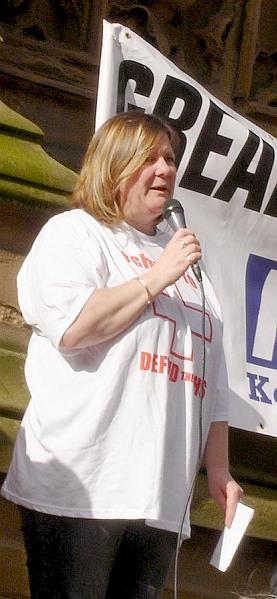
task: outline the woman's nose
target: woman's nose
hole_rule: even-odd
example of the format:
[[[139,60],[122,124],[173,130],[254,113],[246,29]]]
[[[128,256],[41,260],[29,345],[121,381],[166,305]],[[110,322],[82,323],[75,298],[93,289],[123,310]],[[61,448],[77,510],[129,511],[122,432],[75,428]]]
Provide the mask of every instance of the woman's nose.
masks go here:
[[[170,166],[167,162],[164,157],[160,156],[156,163],[156,174],[168,174],[170,171]]]

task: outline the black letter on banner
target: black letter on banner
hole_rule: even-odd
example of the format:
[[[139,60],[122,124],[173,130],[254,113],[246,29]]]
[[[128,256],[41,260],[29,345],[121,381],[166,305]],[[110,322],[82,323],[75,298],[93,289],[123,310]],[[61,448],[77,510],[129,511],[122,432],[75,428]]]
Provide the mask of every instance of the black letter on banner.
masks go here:
[[[129,80],[134,80],[136,83],[135,91],[140,94],[146,97],[149,97],[153,87],[154,77],[152,71],[147,66],[132,60],[121,61],[119,70],[118,87],[117,112],[124,112],[126,87]],[[144,109],[132,104],[128,104],[128,109],[139,109],[144,113]]]
[[[274,152],[272,147],[267,143],[262,140],[263,146],[263,150],[255,173],[252,173],[247,170],[259,147],[259,137],[251,131],[245,144],[229,172],[224,181],[217,191],[215,197],[221,200],[229,202],[237,188],[241,188],[249,191],[245,207],[255,211],[259,211],[261,207],[265,191],[274,160]]]
[[[216,180],[205,176],[201,174],[211,151],[225,156],[227,155],[233,140],[219,134],[218,131],[222,121],[224,113],[218,106],[211,101],[209,110],[200,134],[196,143],[186,170],[180,182],[181,187],[188,189],[210,196],[216,184]]]
[[[166,117],[172,126],[177,129],[181,139],[181,144],[176,161],[176,165],[178,167],[186,145],[186,138],[182,131],[190,129],[195,123],[199,114],[202,104],[202,98],[200,93],[192,86],[186,82],[167,75],[153,111],[156,114],[162,117]],[[179,117],[175,119],[169,116],[176,99],[180,99],[184,101],[184,107]]]
[[[270,198],[265,211],[264,213],[271,216],[277,217],[277,186],[275,186],[275,188]]]

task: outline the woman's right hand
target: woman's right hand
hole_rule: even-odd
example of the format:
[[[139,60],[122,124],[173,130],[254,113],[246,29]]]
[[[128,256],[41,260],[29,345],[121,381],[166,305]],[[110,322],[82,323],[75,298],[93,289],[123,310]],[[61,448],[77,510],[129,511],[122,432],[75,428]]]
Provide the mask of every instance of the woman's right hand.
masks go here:
[[[201,251],[200,244],[194,233],[190,229],[184,228],[180,228],[173,236],[156,262],[151,269],[144,274],[144,278],[148,285],[152,295],[154,296],[168,286],[172,284],[181,277],[190,266],[198,262],[201,258]]]

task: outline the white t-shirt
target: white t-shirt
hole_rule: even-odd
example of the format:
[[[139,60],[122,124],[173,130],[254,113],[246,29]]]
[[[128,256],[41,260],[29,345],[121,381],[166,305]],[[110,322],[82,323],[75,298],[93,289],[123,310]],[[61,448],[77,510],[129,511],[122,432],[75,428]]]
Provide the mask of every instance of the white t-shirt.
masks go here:
[[[205,381],[202,385],[201,292],[192,272],[187,272],[175,284],[164,290],[133,324],[112,340],[74,352],[60,352],[59,344],[64,332],[76,318],[94,289],[98,287],[113,287],[144,273],[159,256],[171,236],[160,230],[153,237],[142,234],[124,223],[113,230],[102,225],[84,211],[76,209],[54,216],[41,230],[18,275],[19,303],[25,319],[34,329],[29,345],[25,371],[31,398],[18,433],[11,465],[2,489],[3,496],[18,504],[47,513],[85,518],[144,519],[151,525],[174,531],[179,531],[182,514],[194,478],[199,451],[199,422],[201,410],[203,447],[212,421],[227,420],[228,388],[222,348],[222,326],[219,307],[210,283],[203,272],[206,301],[205,319],[206,353]],[[188,513],[183,528],[185,536],[190,534]]]

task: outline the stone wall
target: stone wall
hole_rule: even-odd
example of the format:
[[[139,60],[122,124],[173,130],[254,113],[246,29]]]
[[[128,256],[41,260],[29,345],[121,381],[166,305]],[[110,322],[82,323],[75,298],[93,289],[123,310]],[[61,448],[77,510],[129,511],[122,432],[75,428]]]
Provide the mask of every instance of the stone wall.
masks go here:
[[[127,25],[156,47],[165,55],[219,98],[239,112],[274,134],[277,128],[276,103],[276,40],[275,29],[277,6],[275,0],[189,0],[161,2],[157,0],[143,0],[139,3],[133,0],[107,0],[99,1],[83,0],[77,3],[71,0],[0,0],[0,98],[11,107],[33,121],[45,131],[45,149],[58,160],[74,169],[78,169],[86,146],[94,127],[95,104],[103,18]]]

